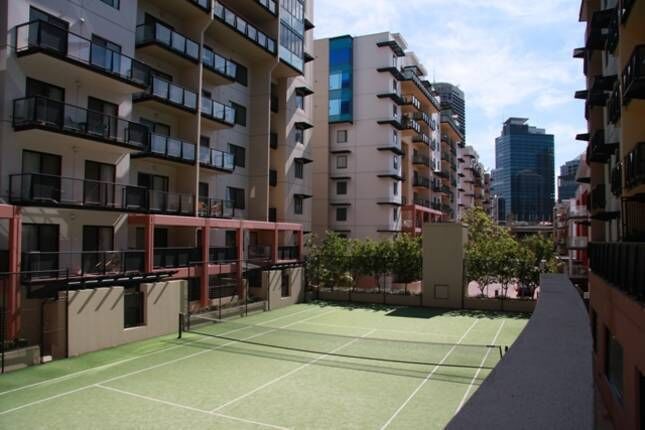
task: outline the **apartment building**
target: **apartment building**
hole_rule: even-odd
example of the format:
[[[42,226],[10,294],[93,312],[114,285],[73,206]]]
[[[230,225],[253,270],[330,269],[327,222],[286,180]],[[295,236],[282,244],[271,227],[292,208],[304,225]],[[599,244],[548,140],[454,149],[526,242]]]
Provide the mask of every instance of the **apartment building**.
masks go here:
[[[316,126],[313,132],[313,231],[319,236],[328,231],[334,231],[352,238],[384,239],[403,231],[420,232],[421,224],[448,216],[442,209],[441,179],[437,176],[442,168],[442,132],[450,136],[441,123],[439,102],[426,78],[426,70],[400,34],[385,32],[357,37],[343,36],[315,41],[316,59],[314,69],[314,119]]]
[[[576,177],[580,161],[580,156],[575,159],[568,161],[560,167],[560,174],[558,177],[558,202],[575,198],[576,191],[578,187],[578,183],[576,181]]]
[[[456,119],[459,126],[459,130],[463,136],[463,141],[466,142],[466,102],[465,93],[458,86],[445,82],[432,83],[440,100],[441,110],[451,110],[456,115]]]
[[[74,282],[77,288],[90,288],[99,281],[106,287],[115,276],[128,283],[134,311],[124,317],[131,324],[143,324],[144,312],[139,305],[137,281],[143,273],[147,280],[175,278],[189,279],[189,300],[193,309],[208,308],[216,298],[242,296],[242,279],[249,261],[263,269],[301,261],[304,232],[311,230],[311,157],[312,100],[313,0],[298,0],[88,0],[81,3],[62,0],[16,0],[0,5],[4,43],[1,75],[0,196],[5,203],[0,209],[0,246],[4,272],[23,273],[2,280],[8,287],[9,338],[24,336],[20,324],[20,302],[34,298],[48,299]],[[302,288],[287,280],[282,294],[286,299]]]
[[[443,221],[454,221],[458,216],[458,192],[459,188],[465,189],[463,184],[460,184],[460,178],[458,175],[458,149],[465,149],[465,144],[460,129],[459,117],[451,110],[441,110],[441,169],[436,174],[439,178],[437,185],[440,186],[440,209],[444,215]]]
[[[615,428],[628,429],[642,429],[645,425],[645,317],[643,310],[645,299],[645,246],[645,124],[643,120],[645,112],[645,2],[636,0],[585,0],[581,2],[580,21],[586,23],[584,46],[575,50],[573,55],[584,62],[586,88],[576,93],[576,97],[585,101],[585,113],[588,129],[577,138],[588,143],[586,159],[590,167],[589,183],[590,187],[591,242],[589,246],[590,268],[590,315],[594,340],[595,377],[602,399]]]
[[[471,146],[460,147],[457,151],[458,170],[457,171],[458,181],[457,179],[458,212],[457,219],[461,220],[469,209],[476,207],[484,209],[487,198],[486,192],[485,173],[482,165],[479,160],[479,156],[475,149]],[[490,187],[487,192],[490,193]]]

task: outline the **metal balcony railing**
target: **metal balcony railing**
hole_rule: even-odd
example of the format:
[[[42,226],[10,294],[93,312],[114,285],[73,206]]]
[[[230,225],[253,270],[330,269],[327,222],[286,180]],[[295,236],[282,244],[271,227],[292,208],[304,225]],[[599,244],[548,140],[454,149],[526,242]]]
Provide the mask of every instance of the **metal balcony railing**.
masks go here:
[[[430,167],[430,158],[427,156],[414,152],[413,155],[413,164],[426,166]]]
[[[173,193],[155,190],[148,190],[149,200],[149,212],[153,213],[168,214],[172,214],[186,216],[190,216],[194,215],[194,196],[189,194]]]
[[[593,189],[591,193],[591,206],[592,210],[604,210],[606,206],[606,189],[605,184],[597,184]]]
[[[623,71],[622,77],[623,87],[623,102],[626,103],[630,100],[636,98],[640,99],[645,98],[645,45],[638,45],[635,48],[628,62]]]
[[[215,247],[209,249],[209,262],[216,263],[232,262],[237,260],[237,247]]]
[[[63,252],[59,251],[48,252],[32,251],[23,252],[21,260],[21,271],[26,272],[22,278],[27,281],[41,279],[57,278],[63,274],[70,277],[98,276],[105,275],[131,273],[140,273],[144,271],[145,255],[144,251],[133,250],[123,251],[100,251]]]
[[[270,37],[247,22],[242,17],[238,16],[231,10],[227,8],[218,1],[214,1],[214,17],[242,35],[263,49],[274,55],[277,53],[276,40]]]
[[[299,251],[300,251],[298,246],[280,246],[278,249],[278,260],[299,260]]]
[[[155,269],[174,268],[180,268],[189,267],[196,262],[201,261],[201,251],[199,248],[187,247],[176,247],[172,248],[154,248],[153,266]]]
[[[160,22],[143,24],[138,25],[136,29],[136,43],[137,47],[153,43],[158,44],[183,57],[191,61],[195,62],[199,61],[199,43],[173,30]]]
[[[229,200],[216,199],[212,198],[205,198],[203,197],[199,199],[198,214],[200,217],[209,218],[233,218],[235,214],[234,202]]]
[[[645,142],[641,142],[636,145],[636,148],[629,153],[625,158],[624,162],[625,178],[625,185],[627,189],[631,189],[643,184],[645,184]]]
[[[416,187],[430,188],[430,184],[431,182],[429,178],[415,173],[413,180],[413,186]]]
[[[151,134],[149,145],[146,152],[166,158],[181,160],[182,161],[194,163],[196,155],[195,144],[166,136],[155,134]]]
[[[206,147],[200,147],[200,162],[203,166],[213,168],[219,170],[231,172],[235,170],[235,159],[234,154]]]
[[[144,126],[126,120],[76,106],[38,96],[15,99],[13,105],[13,127],[18,130],[33,128],[41,128],[57,132],[71,134],[90,139],[127,146],[136,149],[142,149],[147,141],[148,133]]]
[[[143,87],[147,86],[150,80],[150,67],[126,55],[97,44],[86,38],[44,21],[37,20],[16,26],[16,51],[18,55],[26,55],[37,52],[44,52],[81,65],[90,69],[127,82],[133,85]]]
[[[604,279],[614,287],[629,295],[636,300],[641,302],[645,301],[645,268],[645,243],[614,242],[616,243],[591,243],[589,246],[590,268],[594,274]]]
[[[248,259],[255,260],[268,260],[272,259],[272,247],[267,245],[268,246],[262,245],[251,245],[247,247],[247,253]]]
[[[159,100],[164,103],[173,105],[187,110],[194,111],[197,109],[197,95],[195,92],[174,84],[159,77],[153,77],[151,86],[145,91],[135,95],[134,100],[144,100],[152,98]]]
[[[266,9],[271,13],[275,15],[277,14],[277,5],[276,1],[272,0],[255,0],[255,1]]]
[[[194,4],[199,7],[205,11],[210,13],[211,9],[211,0],[187,0],[190,2]]]
[[[421,102],[414,96],[412,95],[408,95],[403,97],[404,103],[402,104],[413,106],[415,109],[420,110],[421,108]]]

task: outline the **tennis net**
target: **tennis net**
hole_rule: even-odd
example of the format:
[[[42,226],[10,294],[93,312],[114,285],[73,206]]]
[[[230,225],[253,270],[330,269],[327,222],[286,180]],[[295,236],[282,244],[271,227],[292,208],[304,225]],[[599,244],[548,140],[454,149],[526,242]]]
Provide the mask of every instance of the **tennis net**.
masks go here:
[[[191,315],[184,327],[185,331],[234,343],[239,343],[255,347],[272,348],[308,354],[315,354],[346,359],[366,360],[390,363],[401,365],[458,367],[473,368],[493,368],[502,357],[502,347],[498,345],[491,345],[433,342],[377,337],[379,333],[366,331],[362,336],[351,336],[329,332],[305,331],[288,328],[280,328],[262,325],[247,324],[237,319],[222,320],[205,315]]]

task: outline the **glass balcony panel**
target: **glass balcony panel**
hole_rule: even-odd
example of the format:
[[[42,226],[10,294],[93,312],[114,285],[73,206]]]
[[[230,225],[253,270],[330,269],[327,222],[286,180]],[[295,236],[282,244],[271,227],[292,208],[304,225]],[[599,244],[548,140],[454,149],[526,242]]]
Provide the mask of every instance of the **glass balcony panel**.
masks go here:
[[[171,42],[171,47],[175,50],[181,52],[186,52],[186,38],[182,35],[178,33],[174,32],[172,33]]]
[[[172,39],[172,32],[169,28],[164,25],[159,23],[155,23],[154,38],[159,41],[171,47]]]
[[[182,149],[183,159],[189,161],[195,161],[195,145],[187,142],[182,142]]]
[[[167,137],[159,135],[153,134],[151,137],[151,145],[150,149],[152,153],[158,154],[165,155],[166,151],[166,145]]]
[[[180,158],[181,158],[181,143],[179,140],[170,138],[167,141],[167,155],[171,157]]]

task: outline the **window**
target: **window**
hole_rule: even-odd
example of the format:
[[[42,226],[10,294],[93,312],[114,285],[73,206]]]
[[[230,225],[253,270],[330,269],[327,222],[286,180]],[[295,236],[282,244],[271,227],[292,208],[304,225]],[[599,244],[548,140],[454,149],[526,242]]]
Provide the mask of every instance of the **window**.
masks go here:
[[[393,194],[394,196],[398,196],[399,192],[399,186],[398,182],[393,182]]]
[[[392,105],[393,109],[393,116],[394,118],[398,118],[398,109],[397,105],[394,104]]]
[[[336,208],[336,221],[342,222],[347,221],[347,208]]]
[[[398,134],[396,130],[394,130],[393,133],[393,141],[394,145],[398,145]]]
[[[233,202],[234,209],[238,209],[243,210],[245,209],[245,190],[243,189],[232,187],[228,187],[227,190],[228,196],[228,200]]]
[[[347,130],[337,130],[337,135],[336,142],[339,143],[347,143],[348,139],[348,134]]]
[[[248,72],[247,68],[237,63],[236,68],[236,80],[239,84],[243,86],[247,86],[248,84]]]
[[[270,169],[269,172],[269,185],[272,187],[276,187],[277,185],[278,180],[277,176],[278,176],[277,170],[273,169]]]
[[[394,222],[398,221],[398,217],[399,213],[398,208],[393,208],[393,220]]]
[[[289,271],[287,270],[282,270],[281,275],[281,297],[288,297],[291,295],[290,290],[290,280]]]
[[[304,130],[300,128],[296,128],[294,134],[295,139],[295,143],[299,144],[303,144],[304,142]]]
[[[304,164],[302,160],[295,160],[294,164],[295,168],[295,177],[299,179],[303,179],[304,177]]]
[[[83,203],[93,205],[101,205],[107,207],[113,207],[115,203],[115,165],[91,161],[87,160],[85,163],[85,180],[83,186],[83,194],[84,198]]]
[[[247,276],[248,288],[262,288],[262,270],[251,270],[247,272]]]
[[[22,159],[22,174],[29,174],[30,186],[24,183],[21,191],[24,198],[28,200],[39,200],[53,202],[59,202],[61,199],[61,157],[57,155],[37,152],[27,150],[23,150]]]
[[[398,83],[396,79],[393,79],[392,82],[392,87],[395,93],[396,92],[397,92],[398,87]]]
[[[26,97],[33,97],[37,96],[47,98],[47,99],[59,102],[64,102],[65,96],[65,91],[63,88],[49,84],[45,82],[29,78],[27,78],[26,85]]]
[[[93,34],[92,38],[91,55],[91,63],[98,66],[107,71],[119,70],[121,66],[120,62],[122,58],[114,53],[121,53],[121,46],[108,40]]]
[[[32,224],[24,223],[22,227],[21,237],[23,258],[22,261],[22,270],[30,272],[38,271],[40,276],[47,276],[46,271],[52,270],[52,276],[59,276],[56,272],[59,268],[59,226],[56,224]],[[33,255],[31,253],[38,253]]]
[[[164,176],[157,175],[144,173],[138,173],[138,186],[146,188],[149,190],[159,191],[165,193],[169,192],[169,181],[168,177]]]
[[[336,183],[336,194],[339,195],[346,195],[347,193],[347,182],[345,181],[340,181]]]
[[[304,96],[299,94],[296,94],[295,99],[296,108],[302,110],[304,110],[305,109],[304,104]]]
[[[294,199],[294,213],[297,215],[302,215],[303,213],[303,198],[299,196],[295,196]]]
[[[337,156],[336,161],[336,167],[339,169],[346,169],[348,165],[348,161],[347,156],[341,155],[343,156]]]
[[[246,107],[233,102],[231,102],[231,106],[234,108],[235,112],[235,119],[234,123],[237,125],[244,126],[244,128],[247,124],[247,109]]]
[[[69,26],[67,22],[61,19],[47,13],[34,7],[30,7],[29,16],[29,21],[43,21],[65,30],[67,30]]]
[[[144,303],[145,297],[139,285],[134,287],[126,287],[123,292],[124,310],[124,328],[136,327],[144,325]]]
[[[83,226],[82,241],[83,245],[82,268],[84,274],[103,274],[112,268],[108,266],[114,257],[111,253],[105,253],[114,250],[114,228],[111,226],[87,226]]]
[[[88,107],[87,124],[88,132],[97,135],[116,139],[118,133],[117,127],[118,105],[92,97],[88,97]]]
[[[610,333],[608,329],[605,329],[606,342],[605,361],[605,374],[612,389],[618,400],[622,402],[623,394],[623,348],[615,337]]]
[[[245,153],[245,148],[240,146],[228,143],[228,148],[230,153],[233,154],[235,166],[245,168],[245,161],[246,157]]]
[[[394,155],[393,158],[393,168],[396,170],[400,169],[399,168],[399,157],[396,155]]]
[[[99,0],[102,2],[116,9],[119,9],[119,6],[120,0]]]
[[[146,127],[149,131],[151,133],[161,136],[170,136],[170,126],[166,124],[157,122],[144,118],[140,118],[139,123]]]

